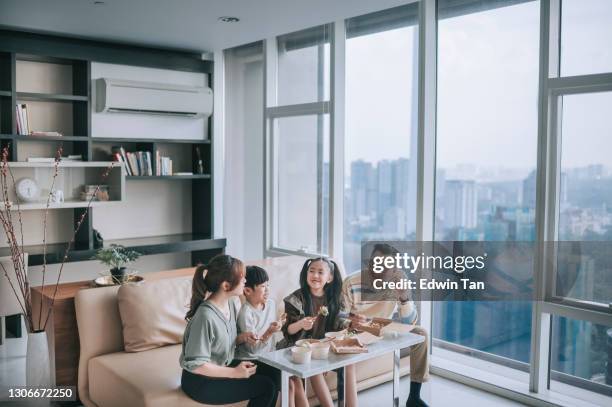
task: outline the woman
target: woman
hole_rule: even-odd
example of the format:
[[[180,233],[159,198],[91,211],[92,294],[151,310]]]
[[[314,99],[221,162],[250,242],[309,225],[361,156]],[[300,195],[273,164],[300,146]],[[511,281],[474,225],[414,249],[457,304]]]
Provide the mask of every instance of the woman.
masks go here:
[[[229,404],[249,399],[248,407],[275,407],[278,389],[272,380],[268,377],[256,374],[256,366],[250,361],[234,361],[234,352],[236,345],[246,342],[254,343],[256,339],[252,333],[244,333],[237,337],[236,320],[237,312],[233,299],[243,292],[245,281],[245,267],[241,261],[227,255],[217,255],[205,266],[199,266],[196,270],[193,280],[190,309],[186,315],[187,325],[184,336],[180,363],[183,370],[181,381],[181,388],[190,398],[201,403],[214,404]]]

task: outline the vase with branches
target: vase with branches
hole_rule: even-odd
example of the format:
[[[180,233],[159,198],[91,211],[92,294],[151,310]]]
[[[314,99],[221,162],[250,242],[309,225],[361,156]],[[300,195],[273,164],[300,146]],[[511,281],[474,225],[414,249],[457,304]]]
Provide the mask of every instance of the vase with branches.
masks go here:
[[[58,176],[62,153],[62,147],[57,149],[54,162],[50,188],[47,196],[44,211],[42,230],[43,263],[41,273],[42,284],[41,289],[49,288],[52,293],[50,302],[44,305],[42,300],[34,310],[31,294],[31,278],[28,274],[27,256],[24,250],[24,234],[23,219],[19,199],[14,202],[10,199],[11,193],[15,192],[16,181],[10,166],[9,145],[2,148],[0,166],[0,221],[4,232],[10,255],[12,268],[0,263],[1,273],[6,280],[24,317],[28,334],[28,348],[26,356],[26,373],[28,385],[34,384],[45,385],[44,381],[49,379],[39,379],[37,383],[32,383],[29,376],[31,371],[40,376],[48,375],[49,368],[47,359],[47,363],[33,361],[35,366],[29,366],[30,362],[29,356],[33,352],[39,359],[41,352],[32,350],[30,344],[35,342],[42,343],[46,346],[46,331],[58,291],[60,281],[66,260],[75,242],[76,236],[84,222],[92,202],[98,191],[99,187],[88,201],[85,208],[77,220],[70,241],[66,244],[56,278],[50,284],[47,280],[47,221],[55,185]],[[101,181],[105,180],[109,175],[115,163],[110,163],[101,176]],[[44,337],[43,342],[38,338]]]

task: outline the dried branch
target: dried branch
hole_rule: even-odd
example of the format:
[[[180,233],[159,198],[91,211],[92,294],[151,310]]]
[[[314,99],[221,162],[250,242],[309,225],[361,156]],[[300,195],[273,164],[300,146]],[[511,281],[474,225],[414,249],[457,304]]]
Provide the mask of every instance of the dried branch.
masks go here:
[[[43,258],[42,281],[41,291],[44,292],[45,286],[45,280],[47,268],[47,239],[46,241],[47,233],[47,220],[49,209],[51,197],[53,193],[56,180],[58,175],[59,169],[59,165],[61,158],[62,151],[62,147],[59,147],[57,151],[54,163],[54,170],[51,187],[48,194],[46,202],[43,223]],[[42,313],[43,305],[42,300],[39,308],[38,325],[40,328],[42,317]]]
[[[3,194],[0,207],[0,223],[5,233],[13,267],[15,282],[9,277],[9,271],[0,262],[1,266],[27,322],[29,332],[34,332],[46,329],[55,301],[62,272],[70,250],[76,240],[76,236],[88,213],[92,203],[100,190],[100,184],[98,184],[84,211],[79,218],[70,241],[66,246],[59,270],[50,304],[43,324],[42,300],[38,312],[38,321],[35,325],[30,286],[24,252],[24,242],[23,223],[21,209],[18,198],[14,209],[9,197],[9,177],[12,191],[16,192],[16,183],[9,164],[9,146],[5,146],[1,151],[0,174],[0,190]],[[44,294],[45,289],[47,266],[47,220],[48,212],[51,202],[51,197],[59,171],[62,149],[58,148],[54,165],[54,171],[50,190],[47,198],[43,223],[43,251],[42,290]],[[12,212],[16,209],[19,225],[20,238],[17,237]],[[102,182],[108,177],[115,164],[111,162],[102,175]]]
[[[98,184],[94,192],[90,198],[86,207],[84,211],[81,215],[78,221],[71,240],[67,245],[62,260],[55,285],[55,287],[50,306],[42,329],[45,330],[54,304],[57,293],[62,272],[70,250],[72,245],[73,245],[77,234],[84,220],[88,213],[90,208],[93,201],[96,197],[100,189],[100,184]],[[111,162],[109,166],[106,169],[101,178],[101,182],[105,180],[114,166],[114,162]]]

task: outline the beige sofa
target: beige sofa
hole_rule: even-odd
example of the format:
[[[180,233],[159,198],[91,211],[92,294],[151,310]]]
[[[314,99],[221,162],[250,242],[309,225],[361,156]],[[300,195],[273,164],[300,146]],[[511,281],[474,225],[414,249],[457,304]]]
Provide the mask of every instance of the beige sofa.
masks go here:
[[[115,407],[207,406],[190,400],[180,389],[181,368],[178,363],[181,348],[180,344],[165,346],[141,352],[129,353],[124,351],[122,325],[117,298],[118,287],[81,290],[76,296],[75,302],[81,349],[80,353],[78,386],[79,396],[85,406]],[[282,312],[283,298],[298,287],[298,277],[304,259],[300,257],[289,256],[248,263],[260,265],[269,272],[271,283],[271,296],[279,306],[278,313]],[[358,387],[360,391],[392,379],[391,368],[392,364],[391,355],[385,356],[359,364],[357,369]],[[327,375],[328,383],[334,394],[336,387],[336,377],[333,373]],[[409,358],[405,357],[401,361],[401,375],[408,374]],[[315,406],[316,400],[309,391],[311,404]],[[247,402],[241,402],[230,406],[245,406]]]

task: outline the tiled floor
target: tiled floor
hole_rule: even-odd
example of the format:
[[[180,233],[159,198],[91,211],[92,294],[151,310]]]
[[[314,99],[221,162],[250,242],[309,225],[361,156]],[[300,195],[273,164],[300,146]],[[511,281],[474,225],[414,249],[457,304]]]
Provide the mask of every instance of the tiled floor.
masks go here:
[[[436,376],[432,376],[431,380],[422,386],[422,398],[432,407],[460,406],[479,407],[501,407],[520,406],[521,404]],[[0,349],[0,390],[8,385],[21,385],[25,384],[24,357],[13,357],[8,355],[24,354],[25,350],[19,341],[9,340]],[[360,407],[384,407],[390,405],[392,390],[392,386],[389,382],[359,393]],[[406,401],[409,389],[409,378],[405,377],[400,382],[401,406]]]
[[[424,384],[421,391],[422,398],[432,407],[445,407],[449,406],[458,407],[501,407],[522,406],[522,404],[484,392],[438,376],[432,376],[429,382]],[[358,395],[360,407],[381,407],[391,405],[392,386],[391,382],[389,382],[361,392]],[[409,377],[404,377],[400,382],[400,406],[403,406],[407,398],[409,390]]]

